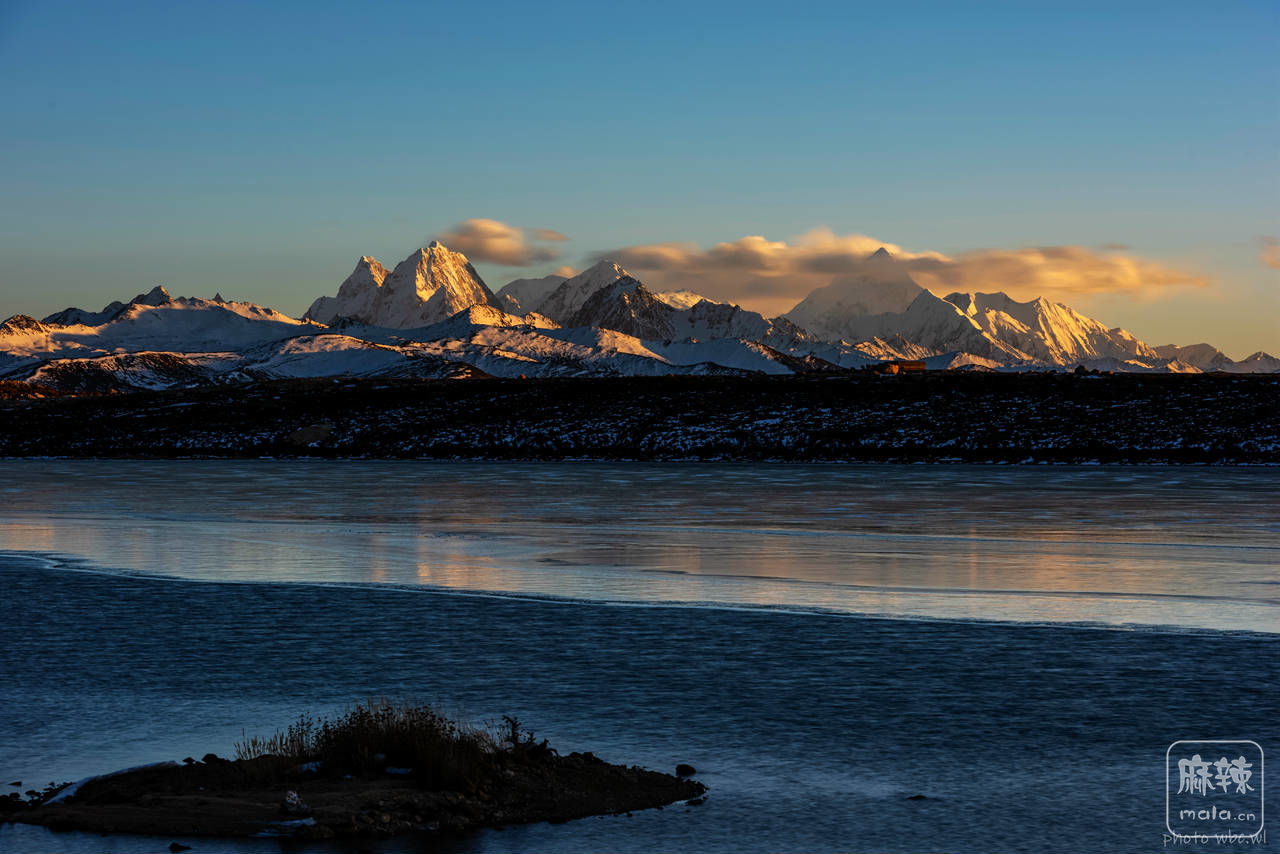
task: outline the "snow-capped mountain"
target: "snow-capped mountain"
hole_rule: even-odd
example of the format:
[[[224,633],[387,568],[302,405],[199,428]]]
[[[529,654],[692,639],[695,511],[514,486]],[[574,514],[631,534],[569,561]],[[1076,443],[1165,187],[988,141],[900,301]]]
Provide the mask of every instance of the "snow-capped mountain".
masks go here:
[[[1280,359],[1266,352],[1260,351],[1221,369],[1227,372],[1234,373],[1275,373],[1280,372]]]
[[[498,377],[603,376],[741,372],[786,373],[860,367],[886,360],[914,359],[935,370],[1067,369],[1079,364],[1098,370],[1152,372],[1278,372],[1280,360],[1261,352],[1235,363],[1209,344],[1152,348],[1122,329],[1112,328],[1044,298],[1019,303],[1002,293],[954,293],[942,298],[917,285],[903,266],[882,250],[869,258],[865,271],[813,291],[784,317],[774,318],[688,292],[656,292],[612,261],[601,261],[576,276],[515,280],[493,295],[464,255],[433,242],[389,270],[372,257],[362,257],[335,295],[318,298],[301,320],[253,303],[170,296],[163,286],[95,312],[70,307],[42,320],[17,314],[0,325],[0,379],[19,379],[78,391],[128,390],[287,377],[333,376]]]
[[[513,280],[498,291],[496,295],[504,311],[518,315],[540,310],[543,304],[569,277],[553,274],[538,278],[526,278]],[[604,261],[597,264],[599,271],[586,279],[573,289],[589,296],[592,289],[605,286],[629,274],[612,262]],[[651,292],[658,300],[678,310],[686,310],[700,302],[717,302],[700,294],[685,290],[681,291]],[[551,311],[560,311],[556,304],[552,304]]]
[[[864,272],[839,278],[829,285],[815,290],[782,317],[824,340],[851,342],[886,341],[898,337],[930,355],[952,352],[962,352],[1005,362],[1020,363],[1029,360],[1025,354],[988,334],[956,306],[921,287],[911,278],[906,268],[882,248],[868,258]]]
[[[513,280],[499,290],[496,295],[503,310],[513,315],[522,315],[536,310],[546,298],[568,279],[564,276],[553,274],[538,278],[528,278]]]
[[[209,384],[232,369],[238,360],[230,354],[186,354],[144,351],[135,353],[77,358],[60,358],[44,361],[22,375],[27,382],[73,392],[104,392],[108,391],[155,390],[174,387],[186,387]]]
[[[403,334],[407,340],[430,341],[465,336],[478,327],[491,327],[549,329],[560,328],[558,324],[546,317],[535,312],[529,312],[522,316],[511,314],[488,305],[476,304],[439,323],[417,330],[405,330]]]
[[[859,343],[855,348],[860,352],[877,361],[909,360],[925,360],[933,355],[931,350],[907,340],[900,335],[895,335],[885,339],[876,337]]]
[[[953,352],[964,352],[1012,364],[1021,364],[1030,360],[1026,354],[990,335],[955,305],[918,286],[914,297],[902,309],[857,313],[864,307],[891,309],[905,296],[903,282],[884,283],[860,278],[829,286],[834,289],[813,303],[808,299],[783,317],[827,340],[859,342],[900,338],[931,355]],[[818,323],[816,331],[803,323],[804,318],[817,317],[814,313],[824,303],[831,305],[833,313]]]
[[[571,320],[587,301],[597,292],[622,280],[627,280],[638,283],[629,273],[611,261],[601,260],[589,268],[563,282],[536,306],[531,306],[526,309],[535,311],[563,325],[571,325]]]
[[[1235,363],[1220,350],[1206,343],[1185,346],[1171,345],[1165,345],[1154,348],[1157,355],[1161,358],[1171,360],[1178,360],[1193,366],[1201,371],[1206,372],[1217,370],[1224,370]]]
[[[1023,353],[1032,361],[1062,365],[1106,358],[1161,360],[1161,355],[1123,329],[1108,327],[1065,306],[1042,298],[1020,303],[1003,293],[952,293],[944,299],[958,308],[989,336]]]
[[[20,314],[0,325],[0,379],[18,379],[78,392],[125,391],[282,378],[336,375],[442,377],[488,375],[509,377],[656,375],[679,373],[787,372],[833,366],[811,357],[795,357],[757,342],[739,340],[651,342],[613,330],[591,326],[563,329],[550,319],[531,312],[520,318],[485,303],[472,304],[443,321],[412,329],[371,326],[344,316],[335,327],[293,319],[257,305],[167,296],[159,305],[133,304],[101,326],[53,326]]]
[[[364,324],[345,318],[329,328],[348,336],[375,343],[390,345],[397,345],[469,338],[476,330],[486,327],[548,329],[561,328],[555,322],[533,311],[523,316],[510,314],[487,304],[478,304],[469,307],[441,322],[411,329],[402,329]]]
[[[122,306],[109,321],[93,326],[83,324],[59,325],[18,316],[0,326],[0,369],[17,365],[30,365],[53,359],[89,358],[130,353],[153,352],[199,353],[237,351],[263,343],[277,341],[322,329],[318,324],[293,318],[271,309],[249,303],[206,300],[198,298],[171,298],[163,288],[155,288],[146,299],[136,299]],[[92,318],[95,313],[70,308],[51,317]]]
[[[412,347],[448,358],[459,358],[495,376],[611,376],[628,374],[703,373],[719,370],[776,373],[838,367],[860,367],[876,360],[852,348],[841,348],[819,343],[819,353],[789,351],[757,341],[735,338],[704,339],[639,336],[598,324],[561,327],[550,319],[533,312],[520,317],[478,304],[443,322],[418,329],[399,330],[345,323],[342,333],[388,346]]]
[[[821,339],[785,318],[769,319],[758,313],[733,304],[701,300],[685,310],[677,312],[677,335],[681,337],[703,338],[738,338],[763,342],[775,347],[794,348],[806,348],[821,343]]]
[[[562,325],[568,326],[605,328],[644,338],[669,339],[675,337],[674,317],[678,311],[660,300],[639,281],[629,276],[623,276],[590,294]]]
[[[322,296],[315,300],[303,317],[331,325],[338,317],[362,320],[373,316],[375,311],[375,301],[389,272],[378,260],[370,256],[361,256],[352,273],[342,282],[335,297]]]
[[[656,293],[611,261],[603,260],[577,276],[563,282],[537,305],[537,312],[567,327],[595,327],[613,330],[644,339],[683,340],[741,339],[787,348],[820,341],[792,323],[781,319],[771,320],[740,307],[710,300],[688,291]]]
[[[260,343],[279,340],[316,331],[319,325],[253,303],[218,301],[200,298],[172,298],[158,305],[133,303],[129,305],[111,321],[98,327],[68,327],[54,333],[54,337],[88,348],[99,347],[130,350],[147,349],[199,352],[230,349],[237,350]]]
[[[884,248],[879,248],[867,261],[867,270],[861,273],[837,278],[829,285],[816,289],[785,315],[787,319],[817,335],[832,340],[865,338],[852,332],[850,321],[858,318],[902,314],[925,289],[916,283],[907,272]]]
[[[41,323],[21,316],[0,324],[0,378],[15,379],[77,391],[129,390],[199,384],[251,377],[232,374],[254,348],[278,344],[325,328],[252,303],[172,297],[161,286],[126,303],[111,303],[102,313],[73,308],[59,312]]]
[[[346,317],[371,325],[394,328],[415,328],[442,321],[471,305],[484,304],[500,308],[499,302],[464,255],[450,250],[435,240],[429,246],[417,250],[388,273],[376,259],[364,256],[333,298],[320,297],[303,317],[328,324],[338,317]]]
[[[116,301],[110,302],[101,312],[90,312],[77,308],[68,308],[44,318],[44,322],[51,325],[66,326],[77,325],[98,326],[115,318],[130,306],[137,305],[159,306],[169,302],[171,298],[163,286],[155,286],[149,292],[137,295],[127,303]]]
[[[785,319],[768,320],[758,313],[728,304],[699,299],[686,309],[672,304],[634,279],[627,276],[595,292],[569,320],[568,326],[594,326],[618,330],[644,338],[671,340],[692,339],[696,341],[719,339],[737,339],[754,341],[782,348],[793,348],[820,344],[819,339]]]
[[[701,302],[718,302],[702,295],[688,290],[668,291],[654,292],[654,296],[676,309],[686,310]]]
[[[785,353],[760,343],[725,338],[706,342],[659,340],[648,340],[603,327],[537,327],[527,324],[462,327],[454,327],[457,337],[419,342],[422,351],[462,360],[492,375],[509,377],[659,375],[682,373],[725,373],[748,372],[782,374],[836,365]]]
[[[1120,364],[1139,362],[1149,368],[1163,366],[1178,359],[1177,353],[1162,354],[1123,329],[1109,327],[1066,306],[1043,298],[1020,302],[1003,293],[953,293],[941,298],[916,284],[905,267],[882,248],[867,260],[868,271],[838,280],[813,292],[784,317],[820,336],[854,342],[902,338],[917,351],[929,355],[960,352],[1009,365],[1065,366],[1111,359]]]
[[[28,315],[18,314],[10,317],[0,325],[0,339],[11,341],[21,338],[30,337],[45,337],[53,330],[50,326]]]

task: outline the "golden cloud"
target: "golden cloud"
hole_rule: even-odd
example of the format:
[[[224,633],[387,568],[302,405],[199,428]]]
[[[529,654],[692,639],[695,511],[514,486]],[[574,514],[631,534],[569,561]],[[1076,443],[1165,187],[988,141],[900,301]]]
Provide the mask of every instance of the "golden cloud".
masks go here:
[[[913,277],[921,284],[936,292],[971,291],[1005,291],[1023,297],[1046,296],[1057,299],[1084,295],[1121,294],[1146,298],[1175,287],[1203,287],[1209,283],[1205,277],[1134,256],[1115,252],[1098,252],[1082,246],[1051,246],[1009,250],[983,249],[961,253],[954,258],[915,261],[909,264]]]
[[[514,226],[493,219],[473,218],[459,223],[435,238],[450,248],[463,253],[472,261],[485,261],[508,266],[522,266],[552,260],[558,257],[559,250],[552,247],[534,245],[530,240],[560,242],[568,239],[563,233],[549,229],[526,229]]]
[[[1260,253],[1260,260],[1265,266],[1276,269],[1280,269],[1280,238],[1272,236],[1259,238],[1262,245]]]
[[[882,247],[921,285],[942,296],[955,291],[1003,291],[1023,300],[1041,296],[1058,299],[1106,293],[1148,296],[1173,287],[1201,287],[1207,284],[1205,277],[1114,250],[1097,250],[1079,246],[1051,246],[1008,250],[978,249],[949,256],[935,251],[911,252],[901,246],[861,234],[840,235],[820,227],[792,241],[775,241],[756,235],[704,249],[688,243],[664,243],[624,247],[597,255],[628,268],[660,290],[689,289],[726,301],[750,301],[766,313],[784,311],[811,291],[836,279],[868,271],[871,256]]]

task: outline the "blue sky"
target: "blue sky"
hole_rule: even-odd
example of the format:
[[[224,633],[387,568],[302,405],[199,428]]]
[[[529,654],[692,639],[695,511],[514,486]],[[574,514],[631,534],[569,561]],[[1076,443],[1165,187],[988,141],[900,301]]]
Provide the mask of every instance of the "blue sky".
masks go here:
[[[1210,340],[1237,358],[1260,348],[1280,352],[1280,271],[1263,263],[1264,238],[1280,234],[1280,4],[1135,3],[655,4],[137,3],[17,3],[0,4],[0,96],[3,100],[0,312],[46,313],[73,303],[95,307],[163,283],[174,293],[251,299],[297,314],[319,293],[332,293],[362,253],[392,264],[428,238],[476,216],[565,233],[559,260],[527,268],[477,262],[490,284],[583,262],[604,250],[677,241],[707,246],[754,235],[790,242],[818,227],[958,257],[974,250],[1068,245],[1130,257],[1186,274],[1193,284],[1141,283],[1109,293],[1067,282],[1054,296],[1156,344]]]

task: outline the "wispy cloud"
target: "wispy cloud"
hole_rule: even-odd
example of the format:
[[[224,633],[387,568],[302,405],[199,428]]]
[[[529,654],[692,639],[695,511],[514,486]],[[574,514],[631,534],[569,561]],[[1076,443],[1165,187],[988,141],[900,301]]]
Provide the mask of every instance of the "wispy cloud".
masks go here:
[[[466,255],[473,261],[484,261],[509,266],[521,266],[553,260],[559,256],[559,248],[537,244],[537,242],[562,242],[568,239],[563,233],[551,229],[539,228],[528,229],[514,226],[493,219],[471,218],[434,237],[447,246]]]
[[[1261,244],[1260,259],[1265,266],[1276,269],[1280,269],[1280,238],[1273,236],[1266,236],[1259,239]]]
[[[953,258],[917,261],[910,264],[913,277],[932,290],[958,291],[999,290],[1022,296],[1045,296],[1064,299],[1083,295],[1114,294],[1148,298],[1177,287],[1204,287],[1209,283],[1207,278],[1194,272],[1177,269],[1129,254],[1117,252],[1098,252],[1085,247],[1070,245],[1027,248],[1014,250],[982,249],[965,252]]]
[[[941,294],[957,291],[1004,291],[1022,299],[1040,295],[1061,299],[1104,293],[1122,293],[1132,296],[1149,296],[1173,287],[1203,287],[1209,280],[1194,272],[1177,269],[1114,249],[1094,249],[1078,246],[1054,246],[1013,249],[977,249],[949,255],[933,251],[910,251],[899,245],[862,234],[840,235],[821,227],[788,242],[750,236],[704,249],[684,242],[629,246],[596,255],[611,258],[662,289],[688,288],[716,298],[734,301],[767,301],[771,310],[781,310],[832,280],[868,271],[868,257],[881,247],[890,252],[921,285]]]

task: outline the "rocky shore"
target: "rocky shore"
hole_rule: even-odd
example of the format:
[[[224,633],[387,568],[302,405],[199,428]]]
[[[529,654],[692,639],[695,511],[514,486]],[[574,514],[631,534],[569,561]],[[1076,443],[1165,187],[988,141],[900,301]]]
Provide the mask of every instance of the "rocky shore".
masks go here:
[[[538,460],[738,460],[912,462],[1280,464],[1280,375],[927,372],[889,377],[864,370],[794,376],[623,377],[604,379],[358,379],[287,380],[102,396],[46,396],[34,386],[0,388],[0,456],[52,456],[104,458],[289,457]]]
[[[427,786],[414,769],[386,767],[379,771],[354,774],[316,762],[289,765],[277,755],[231,761],[209,754],[203,760],[144,767],[83,781],[69,797],[56,788],[28,801],[13,795],[0,801],[0,820],[42,825],[52,829],[167,836],[284,837],[311,841],[339,837],[381,837],[412,833],[458,833],[482,828],[541,821],[560,822],[583,817],[663,807],[677,802],[700,803],[706,787],[688,777],[607,763],[587,752],[561,756],[548,749],[528,755],[496,754],[497,760],[467,786]]]

